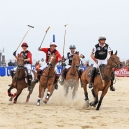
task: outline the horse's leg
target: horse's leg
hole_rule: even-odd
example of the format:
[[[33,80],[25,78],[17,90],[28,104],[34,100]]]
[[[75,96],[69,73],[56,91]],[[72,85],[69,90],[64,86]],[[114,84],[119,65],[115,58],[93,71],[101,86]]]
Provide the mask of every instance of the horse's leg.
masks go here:
[[[82,85],[84,90],[85,99],[84,99],[86,102],[86,106],[89,106],[89,99],[87,90],[87,86],[88,82],[86,81],[82,81]]]
[[[36,84],[32,83],[32,90],[30,91],[29,92],[26,99],[26,102],[29,102],[30,96],[31,95]]]
[[[10,87],[8,90],[8,96],[10,97],[9,100],[10,101],[14,100],[13,99],[16,95],[16,93],[12,94],[11,93],[11,89],[12,91],[13,87]]]
[[[17,100],[22,91],[21,89],[19,90],[17,90],[16,97],[14,98],[14,102],[12,103],[17,103]]]
[[[73,100],[76,96],[79,84],[75,84],[73,90],[72,94],[72,98]]]
[[[94,97],[94,101],[90,103],[90,106],[94,106],[95,107],[98,102],[98,89],[94,88],[93,88],[92,92]]]
[[[42,95],[42,91],[43,87],[40,82],[39,87],[39,94],[37,102],[37,106],[40,106],[40,102]]]
[[[68,82],[66,81],[65,79],[64,84],[63,88],[64,86],[65,95],[63,96],[67,97],[68,96],[69,86]]]
[[[44,87],[43,86],[42,91],[41,98],[43,99],[45,91]]]
[[[103,91],[102,92],[100,99],[97,106],[96,110],[99,110],[103,99],[106,94],[108,90],[108,88]]]
[[[51,90],[52,92],[53,85],[49,85],[51,86],[48,86],[48,89],[47,94],[44,101],[42,101],[46,104],[48,101],[51,95]]]

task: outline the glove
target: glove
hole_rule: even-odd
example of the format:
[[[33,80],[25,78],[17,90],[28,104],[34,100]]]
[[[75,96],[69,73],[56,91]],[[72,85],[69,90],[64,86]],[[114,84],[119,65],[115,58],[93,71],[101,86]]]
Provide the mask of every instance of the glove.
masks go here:
[[[41,47],[39,47],[38,49],[40,52]]]
[[[13,55],[16,56],[16,52],[17,51],[13,52]]]

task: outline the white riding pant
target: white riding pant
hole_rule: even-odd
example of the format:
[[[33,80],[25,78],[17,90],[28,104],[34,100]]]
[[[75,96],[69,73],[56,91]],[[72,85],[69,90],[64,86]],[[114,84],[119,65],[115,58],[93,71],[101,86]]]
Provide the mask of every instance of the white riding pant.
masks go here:
[[[31,69],[31,64],[25,64],[24,67],[27,68],[28,72],[28,74],[32,75],[32,80],[34,80],[34,75]],[[16,67],[12,70],[16,71],[17,67]]]
[[[107,62],[107,59],[103,60],[99,60],[98,58],[98,63],[95,62],[93,66],[93,67],[98,68],[100,65],[105,64],[106,66]]]
[[[42,70],[43,70],[48,67],[47,63],[45,64],[39,68]],[[58,74],[58,70],[56,66],[55,67],[55,73]]]
[[[68,65],[64,68],[68,69],[72,66],[70,65]]]

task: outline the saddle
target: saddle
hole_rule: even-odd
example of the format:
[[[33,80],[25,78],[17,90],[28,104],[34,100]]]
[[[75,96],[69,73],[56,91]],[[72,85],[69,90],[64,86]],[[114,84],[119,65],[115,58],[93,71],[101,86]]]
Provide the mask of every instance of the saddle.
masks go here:
[[[100,73],[101,71],[102,76],[103,76],[102,72],[103,74],[103,69],[104,69],[106,65],[104,64],[103,64],[99,66],[100,70],[100,71],[99,73],[99,69],[97,68],[95,73],[95,77],[96,77],[101,74]],[[91,73],[92,67],[88,74],[89,78],[91,75]]]

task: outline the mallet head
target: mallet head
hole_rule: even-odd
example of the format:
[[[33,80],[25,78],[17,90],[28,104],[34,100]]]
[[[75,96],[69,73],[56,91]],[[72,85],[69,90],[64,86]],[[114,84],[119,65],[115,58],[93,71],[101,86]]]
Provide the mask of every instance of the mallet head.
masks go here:
[[[63,26],[65,26],[65,27],[69,24],[67,24]]]
[[[28,27],[33,28],[34,28],[34,26],[28,25]]]

